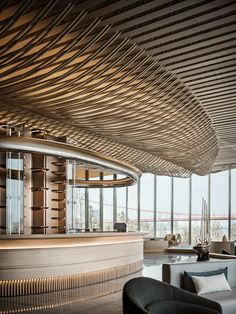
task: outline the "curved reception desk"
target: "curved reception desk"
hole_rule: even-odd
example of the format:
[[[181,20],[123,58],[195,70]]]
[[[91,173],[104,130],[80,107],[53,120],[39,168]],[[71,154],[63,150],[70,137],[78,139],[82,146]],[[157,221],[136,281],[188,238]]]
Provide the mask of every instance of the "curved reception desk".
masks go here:
[[[123,233],[115,232],[103,232],[99,233],[87,233],[71,235],[49,235],[45,236],[41,235],[19,236],[0,236],[0,296],[12,296],[34,294],[56,291],[67,289],[76,288],[122,277],[142,270],[143,252],[143,237],[144,233],[138,232]]]

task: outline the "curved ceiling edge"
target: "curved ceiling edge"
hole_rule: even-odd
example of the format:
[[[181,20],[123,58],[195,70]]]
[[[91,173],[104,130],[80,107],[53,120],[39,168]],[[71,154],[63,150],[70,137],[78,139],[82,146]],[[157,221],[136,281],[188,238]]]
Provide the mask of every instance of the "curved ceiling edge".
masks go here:
[[[143,172],[150,172],[155,174],[172,176],[187,177],[191,174],[188,170],[182,168],[151,154],[127,146],[97,135],[97,134],[68,125],[62,123],[54,119],[50,119],[17,107],[13,107],[9,105],[0,104],[0,123],[4,124],[6,122],[11,125],[24,125],[32,129],[39,129],[48,131],[50,135],[58,137],[63,136],[67,136],[68,142],[74,146],[84,148],[126,162],[135,166]]]
[[[49,156],[54,156],[58,158],[64,158],[62,159],[77,161],[100,167],[105,170],[111,170],[126,176],[128,177],[116,180],[109,180],[105,181],[105,187],[128,186],[136,183],[141,175],[141,172],[137,168],[133,166],[128,164],[89,150],[81,148],[75,147],[71,145],[55,141],[34,138],[11,136],[4,137],[0,137],[0,150],[5,151],[13,151],[25,153],[41,154]],[[101,182],[94,180],[94,182],[83,180],[77,180],[75,184],[81,187],[85,186],[89,187],[91,182],[92,187],[97,186],[102,186]]]

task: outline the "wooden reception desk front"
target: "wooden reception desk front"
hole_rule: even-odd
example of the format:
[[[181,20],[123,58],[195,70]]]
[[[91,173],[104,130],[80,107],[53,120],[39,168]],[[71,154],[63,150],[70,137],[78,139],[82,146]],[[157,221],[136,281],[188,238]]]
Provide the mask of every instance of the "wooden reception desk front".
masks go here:
[[[143,254],[143,237],[144,233],[138,232],[121,233],[115,232],[100,232],[96,233],[88,233],[68,235],[53,235],[7,236],[0,236],[0,296],[14,296],[48,292],[74,288],[84,286],[117,278],[136,272],[142,269]]]

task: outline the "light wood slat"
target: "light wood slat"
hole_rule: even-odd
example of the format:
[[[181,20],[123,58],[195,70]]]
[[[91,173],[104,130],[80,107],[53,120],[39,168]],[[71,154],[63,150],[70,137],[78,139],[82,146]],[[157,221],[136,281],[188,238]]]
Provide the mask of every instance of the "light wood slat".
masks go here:
[[[214,99],[218,99],[218,95],[219,96],[230,94],[234,91],[235,91],[235,85],[232,86],[220,89],[215,89],[210,92],[209,91],[204,93],[199,94],[198,98],[202,101],[205,99],[208,99],[214,97]]]
[[[207,23],[198,18],[201,22],[197,24],[194,17],[193,20],[187,20],[191,23],[186,29],[186,25],[179,24],[170,26],[149,32],[145,33],[138,37],[136,36],[131,38],[134,41],[140,43],[147,41],[153,42],[157,37],[157,35],[159,39],[158,44],[159,45],[167,46],[172,44],[173,46],[183,38],[186,44],[190,42],[190,38],[195,41],[200,37],[203,32],[207,37],[217,35],[216,29],[227,28],[231,28],[231,24],[235,24],[235,14],[225,17],[225,8],[223,14],[217,21],[214,20]],[[231,6],[228,11],[231,12]],[[166,33],[169,33],[167,38]],[[191,28],[191,33],[189,32]],[[182,44],[183,42],[179,43]]]
[[[180,77],[192,76],[209,72],[211,75],[211,71],[216,71],[216,65],[214,64],[212,65],[205,66],[198,68],[197,67],[194,69],[185,71],[183,70],[179,72],[177,71],[175,71],[179,73],[177,74],[182,76]],[[231,68],[235,66],[235,60],[233,59],[231,60],[226,61],[219,63],[217,63],[217,71],[222,70],[220,69],[225,69],[226,72],[230,66]]]
[[[167,17],[164,20],[166,24],[169,23],[177,22],[177,21],[185,18],[192,14],[194,16],[197,12],[201,13],[205,12],[213,7],[217,8],[217,3],[219,7],[223,4],[219,0],[211,1],[209,3],[209,5],[205,3],[205,4],[201,6],[201,2],[197,0],[193,0],[190,2],[186,2],[182,1],[179,3],[171,5],[170,7],[164,8],[155,12],[144,14],[144,15],[137,18],[134,18],[126,22],[122,22],[121,24],[115,26],[114,29],[124,30],[133,27],[142,23],[151,21],[151,20],[159,18],[171,13],[172,12],[177,12],[182,9],[185,9],[184,12],[178,13],[180,14],[175,14],[175,16]],[[198,4],[199,4],[199,6],[194,8],[195,9],[191,9],[192,6]],[[148,28],[144,28],[143,27],[142,32],[146,32]],[[231,2],[228,0],[226,0],[226,3]],[[129,15],[132,16],[132,10]],[[130,34],[126,34],[126,36],[130,36]],[[109,20],[105,22],[109,23]]]
[[[236,71],[231,71],[233,72],[228,72],[217,75],[213,77],[208,77],[200,79],[195,81],[196,80],[185,80],[186,84],[187,82],[190,87],[196,86],[200,86],[198,85],[204,84],[204,85],[208,84],[213,81],[228,82],[235,78]]]
[[[229,54],[219,57],[217,57],[213,59],[208,59],[207,61],[201,60],[199,60],[199,62],[192,63],[188,65],[185,63],[173,65],[170,67],[172,71],[173,71],[178,74],[184,73],[192,70],[204,68],[209,66],[214,68],[215,67],[222,64],[222,63],[227,62],[227,60],[235,62],[236,54],[231,53],[233,54]]]
[[[163,53],[166,57],[172,56],[172,51],[176,49],[176,54],[181,54],[183,50],[186,54],[186,52],[205,45],[205,41],[202,42],[203,35],[208,44],[222,42],[232,38],[234,38],[235,30],[235,24],[226,27],[222,26],[212,31],[206,31],[206,30],[202,33],[195,35],[189,36],[189,29],[185,31],[182,35],[177,33],[179,36],[178,38],[175,34],[151,40],[151,41],[139,44],[140,48],[144,48],[151,52],[153,51],[161,57]],[[235,20],[236,18],[236,13],[232,19]],[[152,47],[155,47],[155,50],[152,50]]]
[[[200,101],[205,101],[203,100],[209,101],[213,100],[214,102],[215,98],[217,100],[221,99],[228,98],[228,95],[235,96],[236,96],[235,89],[236,88],[233,88],[227,91],[227,89],[223,90],[225,91],[219,92],[218,92],[206,95],[200,97],[198,98],[202,100]]]
[[[179,69],[182,65],[184,67],[190,63],[194,65],[195,66],[198,64],[200,66],[205,63],[206,59],[206,55],[202,54],[204,55],[199,56],[195,56],[192,58],[187,59],[187,58],[180,60],[178,62],[173,62],[173,60],[172,59],[169,63],[168,59],[164,60],[162,60],[162,64],[164,64],[171,70],[172,70],[172,66],[175,67],[177,66]],[[214,61],[217,65],[217,60],[225,57],[232,58],[232,56],[235,57],[236,51],[235,45],[230,48],[226,48],[225,50],[221,50],[216,52],[211,53],[207,58],[211,64],[214,64]]]
[[[139,35],[147,33],[147,34],[153,31],[152,39],[153,38],[159,35],[164,35],[166,29],[166,33],[176,32],[176,30],[181,30],[188,27],[191,28],[197,27],[199,23],[211,21],[211,20],[216,14],[214,11],[207,14],[205,14],[206,10],[204,10],[205,6],[200,6],[191,10],[185,11],[181,13],[173,15],[171,14],[165,18],[163,18],[161,24],[159,24],[154,21],[149,21],[149,23],[141,26],[137,24],[135,28],[128,31],[124,31],[124,35],[128,37],[133,37],[137,38]],[[217,16],[220,18],[224,16],[228,13],[232,12],[232,7],[234,10],[234,7],[230,5],[234,2],[228,0],[222,8],[222,2],[218,1],[217,3],[219,8],[217,7],[216,3],[213,3],[214,8],[217,10]],[[203,13],[199,16],[195,16],[198,11],[198,14]],[[163,23],[165,25],[164,30],[162,27]],[[170,6],[169,13],[172,11]],[[212,7],[211,3],[209,7]],[[227,7],[229,4],[230,8]],[[187,17],[191,16],[191,18]]]
[[[231,102],[227,103],[225,103],[224,106],[216,104],[213,104],[209,105],[207,110],[211,111],[211,110],[213,111],[217,109],[223,110],[226,109],[226,110],[229,109],[234,109],[235,107],[234,102],[229,103]]]
[[[191,73],[186,73],[186,75],[182,74],[181,76],[183,80],[187,80],[196,81],[194,80],[198,81],[200,78],[209,77],[214,77],[218,75],[224,74],[226,71],[230,76],[231,72],[235,72],[236,68],[236,65],[232,63],[232,65],[227,67],[228,66],[223,67],[219,67],[219,68],[213,70],[213,69],[208,71],[204,71],[199,73],[189,74]]]
[[[129,10],[127,10],[123,12],[109,18],[105,18],[104,21],[104,23],[109,24],[114,24],[118,22],[120,22],[128,18],[130,18],[130,16],[135,16],[140,14],[151,9],[157,9],[158,11],[159,12],[155,15],[161,14],[165,14],[165,9],[159,9],[162,5],[172,1],[158,0],[153,0],[151,1],[137,6]],[[183,6],[181,5],[182,4],[175,6],[179,8],[180,8]],[[123,5],[120,5],[120,9],[122,6]],[[122,28],[124,26],[123,24]]]
[[[195,88],[195,92],[198,92],[198,95],[204,94],[210,92],[212,91],[210,90],[224,90],[224,87],[227,88],[229,87],[230,88],[235,86],[236,82],[236,80],[231,80],[233,81],[229,81],[226,83],[222,83],[214,84],[214,89],[211,88],[212,85],[199,88]]]
[[[110,14],[115,11],[119,10],[124,7],[129,6],[137,2],[137,0],[119,0],[119,1],[109,4],[107,4],[104,6],[100,8],[94,9],[89,15],[93,17],[104,16],[108,14]]]
[[[187,47],[188,56],[189,58],[194,59],[197,55],[197,57],[205,54],[210,56],[211,53],[215,53],[216,51],[225,50],[227,51],[227,49],[234,48],[235,50],[235,47],[234,43],[236,38],[235,34],[229,34],[231,35],[227,35],[230,37],[228,41],[224,41],[223,37],[219,42],[213,40],[211,45],[209,45],[208,41],[202,43],[198,46],[196,45],[192,47],[191,52]],[[175,56],[174,52],[173,51],[169,53],[163,53],[163,54],[159,56],[159,60],[161,61],[167,58],[169,63],[172,59],[174,62],[178,62],[184,59],[184,51],[183,49],[177,53],[179,54]],[[158,55],[158,52],[156,52],[155,48],[147,50],[149,53],[154,55]],[[234,53],[236,51],[234,50],[233,50]],[[186,54],[185,57],[186,59]]]

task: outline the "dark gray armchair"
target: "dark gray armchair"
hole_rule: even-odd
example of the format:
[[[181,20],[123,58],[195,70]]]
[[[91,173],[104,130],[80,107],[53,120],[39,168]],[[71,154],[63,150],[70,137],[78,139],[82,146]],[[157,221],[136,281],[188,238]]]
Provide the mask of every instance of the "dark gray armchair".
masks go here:
[[[123,314],[139,314],[143,313],[150,314],[218,314],[222,313],[221,307],[218,303],[170,285],[166,283],[150,278],[142,277],[132,279],[125,284],[123,291]]]

